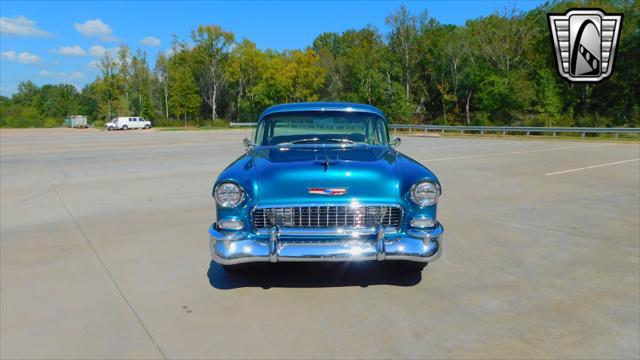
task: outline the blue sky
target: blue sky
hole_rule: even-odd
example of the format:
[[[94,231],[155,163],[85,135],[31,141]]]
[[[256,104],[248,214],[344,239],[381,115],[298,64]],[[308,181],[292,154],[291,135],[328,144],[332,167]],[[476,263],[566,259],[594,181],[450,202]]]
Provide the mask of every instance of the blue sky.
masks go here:
[[[414,14],[426,10],[442,23],[461,25],[467,20],[487,15],[514,4],[522,10],[528,10],[540,5],[542,1],[388,1],[304,1],[300,2],[278,1],[181,1],[141,1],[135,2],[113,1],[14,1],[2,0],[0,4],[0,49],[2,56],[0,63],[0,94],[7,96],[15,92],[19,82],[31,80],[40,85],[47,83],[70,83],[79,87],[94,80],[98,72],[93,63],[101,53],[124,43],[135,49],[139,47],[146,51],[152,64],[158,52],[168,50],[173,33],[182,39],[187,39],[191,31],[201,24],[216,24],[236,34],[237,39],[245,37],[255,42],[259,48],[280,50],[306,47],[322,32],[339,32],[372,24],[386,34],[385,17],[404,3]]]

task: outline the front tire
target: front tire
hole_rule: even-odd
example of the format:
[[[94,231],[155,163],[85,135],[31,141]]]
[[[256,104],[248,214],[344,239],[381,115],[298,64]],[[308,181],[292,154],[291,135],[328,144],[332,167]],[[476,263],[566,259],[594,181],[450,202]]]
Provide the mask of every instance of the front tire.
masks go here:
[[[114,129],[114,128],[110,126],[110,127],[107,128],[107,131],[113,131]]]
[[[151,127],[149,125],[145,125],[144,128],[144,129],[148,129]]]
[[[221,265],[221,266],[226,273],[234,274],[237,273],[241,273],[246,272],[250,265],[251,264],[242,263],[241,264],[227,265]]]
[[[126,125],[125,124],[122,128],[122,130],[128,130],[128,126]]]

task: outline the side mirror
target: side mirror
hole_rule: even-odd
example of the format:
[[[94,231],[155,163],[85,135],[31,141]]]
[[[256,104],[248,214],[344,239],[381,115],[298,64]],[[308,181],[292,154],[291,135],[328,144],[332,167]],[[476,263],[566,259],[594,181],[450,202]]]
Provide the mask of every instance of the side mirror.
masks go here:
[[[254,145],[249,139],[245,137],[243,140],[243,143],[247,151],[249,153]]]
[[[398,147],[401,143],[401,138],[397,137],[393,139],[390,144],[393,147]]]

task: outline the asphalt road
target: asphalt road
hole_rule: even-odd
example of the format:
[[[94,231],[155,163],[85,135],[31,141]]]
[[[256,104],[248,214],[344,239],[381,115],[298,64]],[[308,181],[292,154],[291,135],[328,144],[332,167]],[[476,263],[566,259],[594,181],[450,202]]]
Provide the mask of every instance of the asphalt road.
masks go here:
[[[156,132],[152,131],[107,132],[59,129],[55,130],[1,130],[0,354],[1,358],[408,358],[640,358],[640,145],[597,142],[405,137],[399,149],[430,167],[444,184],[438,218],[446,226],[445,255],[418,274],[382,270],[374,264],[346,265],[300,264],[257,268],[254,274],[229,276],[209,260],[207,229],[216,216],[210,187],[220,170],[242,153],[243,131]]]

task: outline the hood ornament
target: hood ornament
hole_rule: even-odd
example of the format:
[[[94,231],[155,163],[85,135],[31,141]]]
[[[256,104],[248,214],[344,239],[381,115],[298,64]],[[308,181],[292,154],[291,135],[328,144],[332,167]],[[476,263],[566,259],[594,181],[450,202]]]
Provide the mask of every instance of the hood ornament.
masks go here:
[[[327,172],[330,165],[335,165],[339,163],[339,160],[337,156],[335,160],[330,160],[327,154],[325,152],[325,155],[324,160],[320,160],[316,158],[315,163],[317,163],[323,166],[325,172]]]

